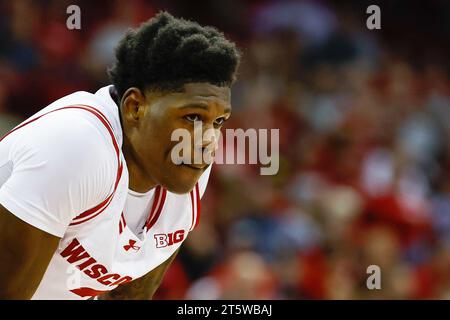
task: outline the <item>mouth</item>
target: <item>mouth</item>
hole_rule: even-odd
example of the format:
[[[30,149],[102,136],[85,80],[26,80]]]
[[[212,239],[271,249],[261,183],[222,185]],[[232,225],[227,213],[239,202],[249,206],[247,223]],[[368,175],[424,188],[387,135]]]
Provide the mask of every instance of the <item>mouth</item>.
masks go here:
[[[182,163],[180,164],[194,170],[201,171],[205,170],[207,167],[207,165],[200,166],[196,166],[189,164]]]

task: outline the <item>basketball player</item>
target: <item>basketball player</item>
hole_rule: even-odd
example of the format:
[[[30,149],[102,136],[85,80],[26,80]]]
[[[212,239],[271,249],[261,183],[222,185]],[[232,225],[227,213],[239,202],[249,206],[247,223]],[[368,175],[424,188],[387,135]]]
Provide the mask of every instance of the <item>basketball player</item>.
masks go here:
[[[237,48],[214,28],[201,26],[194,22],[175,18],[168,13],[162,12],[125,36],[116,49],[116,61],[109,73],[112,85],[102,88],[95,93],[75,92],[52,103],[4,136],[0,142],[0,299],[151,299],[182,243],[200,221],[200,199],[205,191],[211,168],[207,163],[173,163],[170,152],[177,142],[170,141],[174,129],[183,128],[193,132],[194,122],[201,121],[204,130],[219,129],[230,116],[230,90],[240,58]],[[203,150],[211,144],[202,140],[199,147]],[[192,141],[192,151],[196,144]]]

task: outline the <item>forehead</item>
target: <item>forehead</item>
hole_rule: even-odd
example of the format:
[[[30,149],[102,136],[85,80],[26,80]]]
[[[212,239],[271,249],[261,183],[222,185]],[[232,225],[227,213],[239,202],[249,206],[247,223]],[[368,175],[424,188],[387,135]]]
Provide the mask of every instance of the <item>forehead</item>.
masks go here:
[[[164,94],[154,92],[149,94],[147,98],[150,98],[155,103],[161,107],[161,110],[166,110],[166,111],[175,109],[184,108],[188,106],[193,106],[206,105],[215,109],[218,107],[225,112],[231,112],[231,91],[229,87],[221,87],[206,83],[188,83],[183,86],[183,90],[179,92],[163,93]]]
[[[206,98],[222,100],[225,102],[229,102],[230,100],[231,91],[229,87],[221,87],[217,86],[207,83],[189,83],[184,85],[184,90],[181,94],[186,97],[193,98]]]
[[[169,94],[170,98],[169,98],[175,106],[180,106],[191,103],[196,104],[196,103],[207,104],[210,106],[216,105],[221,107],[227,110],[231,109],[230,101],[231,99],[231,91],[229,87],[221,87],[209,84],[210,83],[188,83],[183,86],[183,91]]]

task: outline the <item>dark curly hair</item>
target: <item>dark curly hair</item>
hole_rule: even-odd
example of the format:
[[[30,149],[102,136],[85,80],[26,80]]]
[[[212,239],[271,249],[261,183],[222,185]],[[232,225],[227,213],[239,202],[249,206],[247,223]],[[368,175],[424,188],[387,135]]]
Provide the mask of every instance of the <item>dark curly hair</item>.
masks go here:
[[[190,82],[207,82],[219,86],[231,86],[234,81],[240,58],[240,53],[235,44],[226,39],[222,33],[210,26],[200,26],[198,23],[174,17],[166,12],[160,12],[156,16],[144,23],[137,29],[130,29],[126,35],[119,43],[116,49],[116,62],[109,71],[110,80],[121,98],[129,87],[137,87],[142,90],[180,91],[183,85]]]

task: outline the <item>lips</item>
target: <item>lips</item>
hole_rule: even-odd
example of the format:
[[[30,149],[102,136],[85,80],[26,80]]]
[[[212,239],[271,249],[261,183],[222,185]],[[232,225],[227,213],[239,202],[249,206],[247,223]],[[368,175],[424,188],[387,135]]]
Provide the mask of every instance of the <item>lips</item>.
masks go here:
[[[192,169],[202,171],[200,170],[204,170],[207,166],[208,165],[201,165],[203,166],[199,165],[200,166],[188,164],[184,163],[181,164]]]

